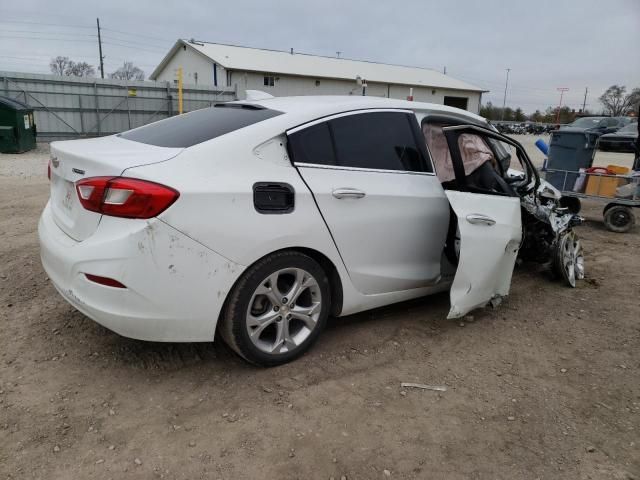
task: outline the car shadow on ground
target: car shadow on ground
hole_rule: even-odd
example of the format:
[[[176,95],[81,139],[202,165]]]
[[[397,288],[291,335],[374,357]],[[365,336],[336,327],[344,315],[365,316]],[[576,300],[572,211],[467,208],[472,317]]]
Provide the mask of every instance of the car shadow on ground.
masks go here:
[[[250,372],[261,368],[248,363],[236,355],[217,334],[214,342],[190,343],[170,343],[142,341],[123,337],[105,328],[68,306],[64,319],[65,325],[74,324],[73,329],[59,328],[61,334],[70,336],[65,340],[67,353],[71,357],[88,357],[98,364],[113,364],[130,372],[172,372],[204,367],[218,373],[232,370]],[[440,333],[458,327],[459,321],[446,319],[449,307],[448,291],[423,297],[339,318],[329,317],[325,331],[320,336],[316,344],[296,362],[315,362],[325,357],[340,356],[344,350],[352,350],[354,345],[364,349],[375,349],[380,342],[390,341],[397,336],[398,330],[419,331],[424,335],[431,335],[436,331]],[[83,340],[73,339],[76,335],[81,335]]]

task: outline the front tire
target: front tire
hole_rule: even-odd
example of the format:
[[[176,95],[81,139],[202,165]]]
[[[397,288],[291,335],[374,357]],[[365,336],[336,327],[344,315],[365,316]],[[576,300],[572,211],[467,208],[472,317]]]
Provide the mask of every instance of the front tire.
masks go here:
[[[245,272],[229,294],[221,320],[220,333],[227,344],[239,355],[251,363],[262,366],[273,366],[286,363],[300,356],[311,347],[325,326],[330,309],[331,298],[328,278],[321,266],[309,256],[297,251],[282,251],[268,255],[254,264]]]
[[[581,243],[574,231],[570,230],[561,234],[556,243],[552,259],[552,269],[555,274],[560,277],[570,286],[576,288],[576,281],[584,278],[584,256]]]

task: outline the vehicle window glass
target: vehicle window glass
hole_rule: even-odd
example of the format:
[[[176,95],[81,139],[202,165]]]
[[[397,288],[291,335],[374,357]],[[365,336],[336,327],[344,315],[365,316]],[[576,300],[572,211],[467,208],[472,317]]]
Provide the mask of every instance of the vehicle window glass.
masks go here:
[[[294,133],[289,136],[289,143],[292,156],[295,162],[325,165],[336,165],[335,157],[328,124],[324,122],[304,129]]]
[[[495,154],[496,159],[502,173],[506,172],[511,166],[512,152],[512,147],[508,144],[492,138],[487,138],[486,140],[492,148]]]
[[[425,161],[417,145],[408,114],[397,112],[374,112],[369,113],[350,115],[334,119],[329,122],[333,136],[338,164],[348,167],[408,171],[425,171]]]
[[[281,114],[282,112],[270,109],[245,106],[238,104],[222,104],[166,119],[125,132],[117,135],[125,139],[161,147],[182,148],[190,147]]]

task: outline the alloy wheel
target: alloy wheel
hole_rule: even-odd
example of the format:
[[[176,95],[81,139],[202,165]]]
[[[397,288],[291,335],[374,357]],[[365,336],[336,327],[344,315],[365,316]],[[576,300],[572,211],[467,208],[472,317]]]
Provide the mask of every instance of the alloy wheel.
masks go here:
[[[250,300],[246,315],[246,326],[249,338],[254,345],[261,351],[269,354],[279,354],[289,352],[303,343],[316,328],[322,308],[322,296],[320,287],[317,280],[308,272],[300,268],[287,268],[276,271],[263,280],[255,290]]]
[[[576,287],[576,280],[584,279],[584,257],[581,243],[573,231],[561,236],[559,247],[559,256],[561,273],[565,279],[572,287]]]

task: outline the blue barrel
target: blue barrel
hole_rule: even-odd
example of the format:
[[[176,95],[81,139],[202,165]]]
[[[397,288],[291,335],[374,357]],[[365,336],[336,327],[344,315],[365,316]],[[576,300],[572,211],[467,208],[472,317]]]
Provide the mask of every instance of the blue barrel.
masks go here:
[[[543,154],[548,155],[548,145],[542,139],[538,139],[537,141],[536,139],[535,145]]]

